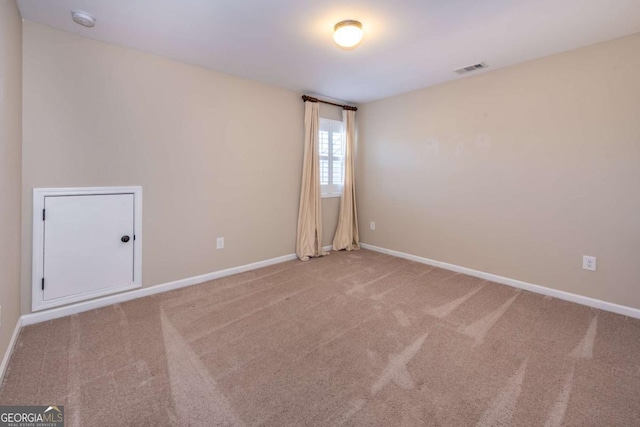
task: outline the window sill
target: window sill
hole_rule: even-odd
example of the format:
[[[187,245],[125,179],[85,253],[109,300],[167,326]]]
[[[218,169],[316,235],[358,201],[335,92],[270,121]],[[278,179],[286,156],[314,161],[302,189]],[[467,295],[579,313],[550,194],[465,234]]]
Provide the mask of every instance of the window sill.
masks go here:
[[[323,199],[328,198],[339,198],[341,197],[341,193],[328,193],[324,194],[321,194],[321,198]]]

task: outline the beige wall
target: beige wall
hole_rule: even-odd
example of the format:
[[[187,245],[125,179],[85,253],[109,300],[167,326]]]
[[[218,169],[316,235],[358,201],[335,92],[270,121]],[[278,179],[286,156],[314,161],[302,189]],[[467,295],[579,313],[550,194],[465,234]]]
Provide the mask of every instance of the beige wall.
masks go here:
[[[6,350],[20,313],[20,273],[21,169],[22,71],[22,22],[15,0],[0,0],[0,303],[2,307],[0,337],[0,360]]]
[[[363,242],[640,309],[640,68],[640,34],[612,41],[360,106],[359,117],[358,188],[359,216]],[[598,272],[590,272],[581,269],[583,254],[597,256]],[[369,221],[376,221],[377,231],[369,231]]]
[[[321,204],[322,204],[323,236],[322,244],[324,247],[332,245],[337,227],[339,210],[340,198],[338,197],[333,197],[329,198],[323,198]]]
[[[143,185],[143,283],[149,286],[288,254],[294,253],[303,143],[303,105],[300,94],[65,33],[39,24],[24,22],[24,124],[22,310],[29,313],[31,305],[31,268],[32,188],[44,187]],[[225,236],[225,250],[215,250],[217,236]]]

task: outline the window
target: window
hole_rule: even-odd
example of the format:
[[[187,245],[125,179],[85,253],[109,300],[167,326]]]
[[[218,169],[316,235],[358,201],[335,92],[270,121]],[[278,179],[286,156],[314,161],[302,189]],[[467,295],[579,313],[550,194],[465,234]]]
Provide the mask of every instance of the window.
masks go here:
[[[329,119],[320,118],[319,144],[320,158],[320,175],[321,193],[322,197],[338,197],[341,195],[344,178],[344,161],[345,143],[343,122]]]

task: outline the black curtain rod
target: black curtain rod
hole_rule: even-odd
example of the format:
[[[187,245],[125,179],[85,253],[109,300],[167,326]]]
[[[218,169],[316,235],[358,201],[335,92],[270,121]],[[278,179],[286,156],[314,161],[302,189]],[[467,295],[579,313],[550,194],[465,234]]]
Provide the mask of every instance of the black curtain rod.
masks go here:
[[[357,111],[357,107],[339,104],[327,101],[322,100],[312,97],[305,95],[302,96],[303,101],[316,102],[324,103],[327,104],[343,108],[343,109],[348,110]]]

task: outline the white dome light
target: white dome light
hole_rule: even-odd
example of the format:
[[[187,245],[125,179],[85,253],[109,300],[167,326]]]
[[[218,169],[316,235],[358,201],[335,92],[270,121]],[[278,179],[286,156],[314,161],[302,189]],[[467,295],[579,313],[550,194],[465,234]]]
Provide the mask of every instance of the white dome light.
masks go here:
[[[340,46],[344,48],[350,48],[359,44],[363,37],[362,23],[354,20],[346,20],[338,23],[334,26],[334,41]]]

